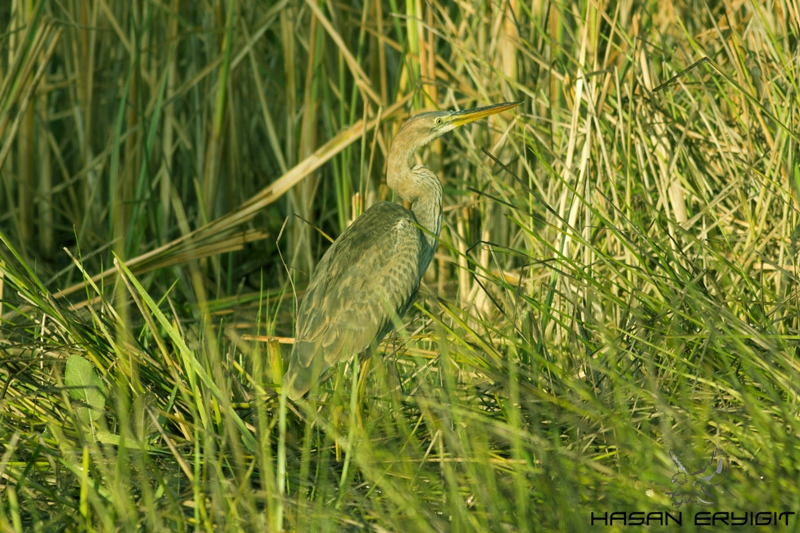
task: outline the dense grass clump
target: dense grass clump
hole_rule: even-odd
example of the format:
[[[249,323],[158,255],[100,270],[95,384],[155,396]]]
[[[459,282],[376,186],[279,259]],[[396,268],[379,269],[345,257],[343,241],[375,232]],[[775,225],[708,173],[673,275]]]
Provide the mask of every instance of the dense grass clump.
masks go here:
[[[799,14],[795,3],[687,2],[333,2],[12,2],[0,9],[0,531],[514,531],[628,530],[639,512],[677,515],[691,532],[700,513],[800,513],[800,294],[798,287],[800,160]],[[315,264],[328,245],[363,209],[390,196],[384,180],[385,158],[394,133],[408,115],[431,108],[462,108],[523,99],[517,110],[470,125],[422,150],[419,158],[444,180],[445,216],[440,245],[414,310],[364,365],[340,365],[310,400],[281,402],[280,384],[296,306]],[[651,518],[650,530],[678,528]],[[799,528],[800,517],[787,515],[788,531]]]

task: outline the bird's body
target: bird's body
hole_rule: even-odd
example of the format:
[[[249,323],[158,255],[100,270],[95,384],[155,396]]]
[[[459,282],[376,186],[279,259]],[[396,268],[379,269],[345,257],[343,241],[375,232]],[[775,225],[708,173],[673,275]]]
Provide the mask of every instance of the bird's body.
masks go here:
[[[508,103],[465,111],[424,113],[408,120],[395,137],[388,158],[387,184],[403,199],[410,203],[410,210],[392,202],[381,202],[370,207],[345,230],[324,255],[313,274],[298,313],[296,336],[284,385],[290,398],[298,399],[333,366],[378,344],[393,327],[393,319],[403,316],[416,297],[421,279],[433,257],[441,226],[442,186],[435,174],[425,167],[412,165],[414,152],[432,140],[462,124],[514,107],[519,103]]]
[[[298,397],[307,391],[314,379],[323,374],[342,357],[364,352],[373,343],[378,344],[391,329],[392,324],[389,310],[396,310],[397,316],[403,316],[416,295],[421,277],[430,261],[432,247],[422,238],[413,214],[399,205],[382,201],[367,210],[334,242],[318,264],[316,271],[324,270],[328,276],[313,276],[299,309],[296,335],[288,376],[291,386],[290,397]],[[403,261],[393,262],[388,254],[382,253],[385,248],[392,249]]]

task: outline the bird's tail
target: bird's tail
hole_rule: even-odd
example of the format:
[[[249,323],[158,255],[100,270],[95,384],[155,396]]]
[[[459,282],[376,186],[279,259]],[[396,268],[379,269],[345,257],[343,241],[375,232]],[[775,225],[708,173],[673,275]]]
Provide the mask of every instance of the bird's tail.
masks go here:
[[[310,388],[312,382],[310,369],[301,366],[294,361],[292,361],[284,377],[282,386],[286,388],[288,398],[292,400],[297,400],[307,393]]]
[[[318,352],[316,344],[305,341],[295,342],[290,359],[289,367],[283,379],[283,387],[286,387],[288,399],[298,400],[309,391],[313,384],[319,383],[321,375],[326,372],[329,366],[322,353]]]

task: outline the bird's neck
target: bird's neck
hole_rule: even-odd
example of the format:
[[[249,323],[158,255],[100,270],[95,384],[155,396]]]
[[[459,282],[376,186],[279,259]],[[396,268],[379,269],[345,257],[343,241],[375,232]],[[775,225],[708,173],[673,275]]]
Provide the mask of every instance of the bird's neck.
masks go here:
[[[442,186],[435,174],[425,167],[419,166],[414,168],[411,172],[415,177],[417,186],[421,193],[414,198],[408,200],[411,202],[411,210],[414,214],[418,223],[430,233],[425,235],[426,241],[434,249],[441,230],[442,206]]]
[[[409,150],[396,150],[390,151],[387,173],[387,185],[402,199],[409,202],[418,224],[427,230],[425,237],[431,250],[435,249],[436,243],[441,227],[442,201],[442,187],[440,181],[431,170],[421,165],[413,166],[413,151],[419,147],[414,146]]]

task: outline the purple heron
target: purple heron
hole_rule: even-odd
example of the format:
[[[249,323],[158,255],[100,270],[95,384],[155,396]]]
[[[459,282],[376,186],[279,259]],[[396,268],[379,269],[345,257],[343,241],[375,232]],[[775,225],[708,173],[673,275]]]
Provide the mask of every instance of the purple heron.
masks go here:
[[[329,248],[315,269],[298,312],[295,341],[283,383],[289,398],[298,400],[315,384],[322,381],[331,367],[377,345],[393,327],[392,317],[402,317],[414,301],[423,275],[434,256],[442,218],[442,186],[436,175],[427,167],[413,163],[415,151],[457,127],[515,107],[522,102],[508,102],[469,110],[428,112],[411,117],[395,136],[388,155],[387,185],[402,199],[410,203],[410,211],[393,202],[380,202],[369,208],[349,226]]]

